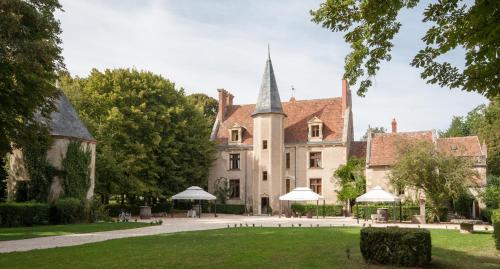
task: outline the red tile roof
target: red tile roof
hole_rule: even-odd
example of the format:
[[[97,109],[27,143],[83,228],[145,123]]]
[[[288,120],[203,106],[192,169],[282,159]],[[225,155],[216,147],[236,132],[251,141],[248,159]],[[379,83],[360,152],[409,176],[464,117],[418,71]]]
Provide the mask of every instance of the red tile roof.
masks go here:
[[[352,141],[350,145],[349,154],[350,157],[355,157],[365,159],[366,157],[366,152],[367,142],[365,141]]]
[[[432,131],[422,131],[418,132],[409,132],[387,133],[377,133],[372,137],[370,149],[370,153],[369,166],[375,166],[392,165],[396,162],[397,156],[397,142],[401,140],[408,140],[412,141],[421,140],[427,140],[432,142]]]
[[[308,100],[300,100],[288,102],[282,102],[283,110],[286,115],[285,120],[285,143],[303,143],[308,141],[308,121],[316,116],[323,121],[323,141],[329,142],[342,140],[343,122],[341,98],[335,98]],[[225,119],[220,125],[217,133],[216,140],[223,144],[227,144],[228,136],[228,129],[232,127],[236,123],[243,127],[242,143],[250,146],[253,142],[253,119],[251,115],[255,109],[255,104],[249,105],[235,105],[228,107]]]
[[[470,136],[466,137],[459,137],[441,138],[437,139],[437,146],[439,151],[450,154],[456,156],[472,157],[476,157],[483,156],[483,154],[479,140],[477,136]]]

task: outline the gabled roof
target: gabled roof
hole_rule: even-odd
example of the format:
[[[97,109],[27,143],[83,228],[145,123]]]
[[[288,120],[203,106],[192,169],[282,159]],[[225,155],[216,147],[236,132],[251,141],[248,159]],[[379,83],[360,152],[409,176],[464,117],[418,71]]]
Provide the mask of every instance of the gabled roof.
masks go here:
[[[55,111],[51,113],[50,118],[48,122],[50,129],[50,134],[56,136],[60,136],[76,138],[83,140],[90,141],[95,141],[95,140],[80,119],[77,113],[64,93],[61,91],[59,98],[54,102],[56,109]],[[46,121],[46,119],[38,118],[42,121]]]
[[[341,142],[344,122],[342,112],[341,97],[333,98],[309,100],[303,100],[287,102],[282,102],[283,112],[288,116],[284,118],[285,132],[285,143],[306,143],[308,140],[308,121],[315,117],[319,118],[323,123],[323,141],[328,142]],[[253,122],[252,113],[255,109],[255,105],[250,104],[248,105],[233,105],[228,107],[225,119],[219,124],[215,140],[223,144],[227,144],[228,138],[228,130],[236,123],[243,127],[242,144],[249,145],[253,145]]]
[[[472,157],[477,157],[485,155],[482,151],[481,146],[479,140],[477,136],[469,136],[467,137],[457,137],[441,138],[437,139],[437,147],[440,152],[447,153],[455,156]]]
[[[275,78],[271,60],[269,55],[266,63],[265,70],[263,75],[259,94],[257,102],[255,108],[255,110],[252,114],[252,116],[262,113],[278,113],[283,114],[283,110]]]
[[[387,133],[375,133],[371,139],[370,145],[370,149],[368,149],[370,153],[367,164],[371,166],[379,166],[392,165],[396,162],[397,158],[397,143],[402,140],[417,141],[426,141],[433,142],[433,131],[418,131],[416,132],[409,132]]]

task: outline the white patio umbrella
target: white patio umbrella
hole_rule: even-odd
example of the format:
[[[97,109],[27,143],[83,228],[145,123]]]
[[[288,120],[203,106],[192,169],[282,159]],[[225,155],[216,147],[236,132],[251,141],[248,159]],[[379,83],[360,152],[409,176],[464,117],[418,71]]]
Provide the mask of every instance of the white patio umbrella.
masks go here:
[[[205,191],[200,187],[196,186],[192,186],[181,192],[179,193],[173,196],[172,195],[172,200],[199,200],[200,202],[200,213],[199,217],[201,217],[201,200],[216,200],[216,196],[213,195]],[[216,202],[215,204],[214,211],[216,217]],[[172,211],[173,209],[173,203],[172,201]]]
[[[299,187],[286,194],[279,197],[280,202],[281,201],[317,201],[317,219],[318,217],[318,204],[320,199],[324,199],[324,197],[311,190],[310,188],[304,187]]]
[[[357,203],[368,202],[375,202],[373,203],[382,202],[391,202],[395,204],[396,202],[400,202],[400,198],[384,190],[380,186],[376,186],[369,191],[362,195],[356,198],[355,200]],[[358,218],[358,223],[359,221],[359,216]]]

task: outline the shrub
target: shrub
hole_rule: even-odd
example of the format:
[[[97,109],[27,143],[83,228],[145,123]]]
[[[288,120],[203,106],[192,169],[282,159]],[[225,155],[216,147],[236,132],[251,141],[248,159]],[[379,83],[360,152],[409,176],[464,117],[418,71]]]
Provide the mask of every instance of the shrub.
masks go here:
[[[14,227],[19,226],[28,226],[44,224],[48,223],[48,216],[49,208],[48,204],[40,203],[33,203],[29,202],[23,203],[10,203],[6,203],[0,204],[0,226]]]
[[[496,209],[492,211],[491,219],[494,227],[494,237],[496,242],[496,246],[497,250],[500,250],[500,209]]]
[[[104,205],[97,201],[93,201],[89,206],[88,211],[88,219],[90,222],[94,222],[103,221],[107,222],[111,221],[111,218],[108,210]]]
[[[55,202],[50,208],[50,213],[49,220],[51,224],[68,224],[73,223],[80,222],[85,220],[85,211],[83,202],[78,199],[74,198],[63,198]]]
[[[364,218],[365,209],[366,207],[367,213],[366,217],[369,219],[371,214],[376,214],[378,208],[382,208],[383,207],[388,208],[388,217],[390,220],[394,219],[395,214],[396,220],[400,220],[400,209],[398,204],[393,211],[393,204],[366,205],[362,204],[363,205],[355,205],[353,208],[353,216],[355,217]],[[420,215],[420,210],[419,206],[415,205],[406,205],[402,204],[401,209],[402,221],[410,221],[413,215]],[[447,221],[448,215],[448,209],[443,207],[438,209],[439,213],[440,221]],[[429,216],[431,215],[430,212],[432,209],[426,206],[426,215]]]
[[[369,263],[386,264],[401,266],[423,267],[429,265],[431,260],[431,240],[430,231],[423,229],[381,228],[374,228],[370,227],[361,229],[360,249],[364,259]]]
[[[216,209],[217,213],[226,214],[244,214],[245,212],[245,205],[227,204],[217,204],[217,205]]]
[[[344,206],[340,205],[325,205],[323,208],[323,205],[319,205],[318,210],[319,216],[342,216],[343,214],[342,210]],[[316,212],[316,205],[314,204],[305,204],[295,203],[291,206],[293,211],[295,211],[304,215],[309,211],[312,210],[315,216]]]

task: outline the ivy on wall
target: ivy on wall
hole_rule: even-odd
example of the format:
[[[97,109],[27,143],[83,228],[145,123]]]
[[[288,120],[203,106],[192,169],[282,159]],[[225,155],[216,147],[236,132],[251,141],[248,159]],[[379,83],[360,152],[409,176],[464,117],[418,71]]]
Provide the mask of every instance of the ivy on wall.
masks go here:
[[[25,145],[22,147],[24,164],[28,172],[30,179],[30,181],[28,185],[21,188],[26,188],[26,197],[23,199],[30,200],[34,200],[46,203],[54,175],[61,173],[47,161],[47,152],[52,141],[48,139],[45,141],[39,141],[35,144]]]
[[[79,141],[71,141],[68,145],[66,155],[62,162],[62,166],[64,171],[64,183],[63,188],[65,197],[71,197],[81,199],[85,198],[90,185],[90,173],[91,151],[88,146],[83,146]]]

